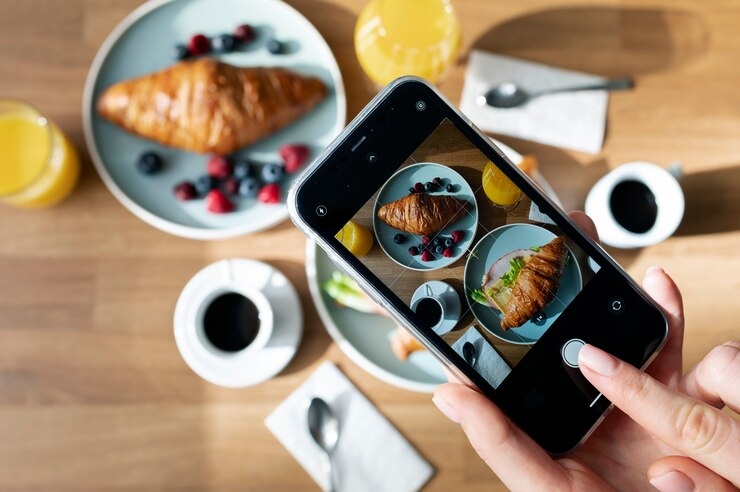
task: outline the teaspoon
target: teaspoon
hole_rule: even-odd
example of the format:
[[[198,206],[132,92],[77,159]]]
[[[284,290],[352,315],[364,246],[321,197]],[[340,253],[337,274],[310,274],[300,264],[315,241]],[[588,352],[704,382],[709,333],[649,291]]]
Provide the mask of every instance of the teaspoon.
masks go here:
[[[323,451],[324,455],[323,461],[326,474],[328,478],[328,487],[329,492],[335,491],[332,469],[332,455],[339,438],[339,421],[329,405],[322,398],[314,397],[309,403],[307,418],[309,431],[313,439]]]
[[[565,92],[589,90],[625,90],[634,87],[634,81],[630,78],[618,78],[600,82],[576,86],[572,86],[555,88],[534,92],[528,92],[523,88],[512,82],[505,82],[491,88],[484,94],[477,97],[476,102],[480,105],[487,105],[498,108],[513,108],[524,104],[530,100],[541,95]]]
[[[477,360],[477,354],[476,350],[474,346],[471,342],[467,341],[463,344],[462,350],[464,359],[472,368]]]

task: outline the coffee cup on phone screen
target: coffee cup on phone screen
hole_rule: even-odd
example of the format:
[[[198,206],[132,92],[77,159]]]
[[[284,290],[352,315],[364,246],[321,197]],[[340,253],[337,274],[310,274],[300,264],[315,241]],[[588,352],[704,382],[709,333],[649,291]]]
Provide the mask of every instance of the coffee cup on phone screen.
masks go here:
[[[601,242],[607,245],[619,248],[636,248],[649,246],[660,242],[671,236],[680,224],[684,213],[685,203],[684,195],[679,182],[682,173],[680,164],[674,164],[668,169],[646,162],[631,162],[619,166],[605,175],[591,188],[585,203],[585,212],[595,221]]]

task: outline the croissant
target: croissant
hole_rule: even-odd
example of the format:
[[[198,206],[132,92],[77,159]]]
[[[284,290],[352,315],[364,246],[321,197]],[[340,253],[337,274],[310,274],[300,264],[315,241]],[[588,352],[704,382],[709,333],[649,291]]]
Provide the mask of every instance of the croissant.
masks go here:
[[[195,152],[225,155],[271,134],[303,116],[327,95],[327,90],[323,82],[316,78],[299,75],[283,68],[252,67],[248,68],[235,67],[212,58],[205,57],[177,63],[161,71],[117,83],[106,89],[97,100],[97,110],[102,117],[130,132],[164,145]]]
[[[447,195],[431,195],[423,193],[415,193],[381,206],[377,213],[377,217],[382,221],[392,227],[412,234],[425,235],[433,234],[459,219],[470,207],[469,202]]]
[[[404,328],[399,326],[395,330],[392,335],[391,342],[391,348],[394,354],[399,360],[404,361],[408,359],[411,353],[424,350],[426,348],[412,335]]]
[[[540,247],[538,252],[530,257],[517,276],[511,289],[511,295],[503,311],[503,317],[500,323],[503,330],[520,326],[543,310],[553,299],[558,289],[563,272],[565,260],[567,253],[564,237],[560,236]]]

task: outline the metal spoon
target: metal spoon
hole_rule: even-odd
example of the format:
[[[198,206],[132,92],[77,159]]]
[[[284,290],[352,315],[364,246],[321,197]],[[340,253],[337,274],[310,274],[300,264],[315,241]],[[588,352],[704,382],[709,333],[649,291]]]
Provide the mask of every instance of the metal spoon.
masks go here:
[[[323,464],[328,480],[329,492],[335,491],[332,469],[332,455],[338,441],[339,435],[339,421],[329,405],[322,398],[314,397],[310,402],[307,415],[308,425],[309,432],[314,440],[323,451]]]
[[[476,102],[480,105],[487,105],[498,108],[513,108],[524,104],[533,98],[543,95],[564,92],[591,90],[625,90],[634,87],[634,81],[630,78],[617,78],[603,82],[574,86],[555,88],[534,92],[529,92],[512,82],[505,82],[491,88],[484,94],[477,97]]]
[[[477,352],[474,346],[471,342],[467,341],[463,345],[462,350],[464,359],[472,368],[477,360]]]

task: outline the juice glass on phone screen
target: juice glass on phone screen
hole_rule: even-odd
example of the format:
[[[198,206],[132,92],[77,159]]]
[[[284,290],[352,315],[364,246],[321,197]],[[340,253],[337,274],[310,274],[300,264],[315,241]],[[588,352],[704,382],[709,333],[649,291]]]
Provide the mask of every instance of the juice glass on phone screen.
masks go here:
[[[80,169],[79,158],[77,152],[68,139],[56,125],[45,117],[34,107],[22,101],[10,99],[0,99],[0,202],[21,208],[40,208],[52,206],[64,200],[73,190],[78,180]]]

